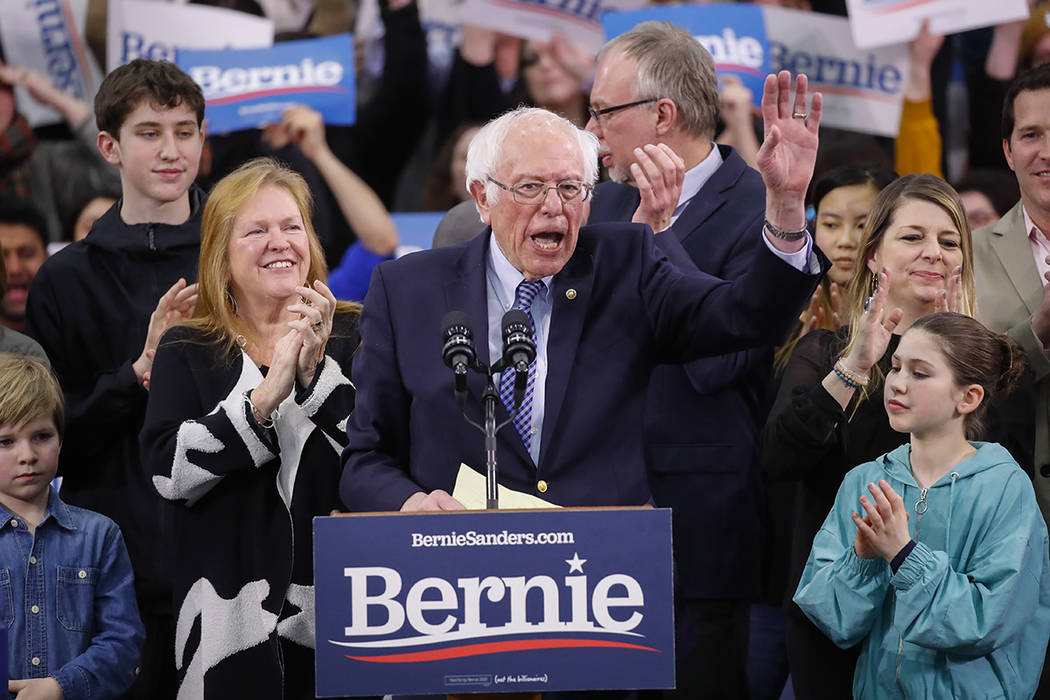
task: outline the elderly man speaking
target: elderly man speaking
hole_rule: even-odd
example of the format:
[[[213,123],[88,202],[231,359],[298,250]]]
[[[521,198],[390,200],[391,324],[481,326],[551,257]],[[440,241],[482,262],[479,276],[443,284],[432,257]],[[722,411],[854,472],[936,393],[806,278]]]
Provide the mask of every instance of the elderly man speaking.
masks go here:
[[[441,320],[449,310],[461,310],[472,320],[482,363],[501,355],[499,320],[507,309],[518,307],[530,314],[538,351],[528,382],[533,391],[514,423],[498,433],[499,481],[504,485],[566,506],[639,505],[649,502],[641,431],[647,382],[654,366],[781,340],[814,288],[824,265],[806,231],[803,198],[813,171],[822,99],[816,94],[806,119],[806,79],[799,75],[792,101],[790,75],[768,76],[762,101],[767,134],[759,160],[767,191],[765,223],[753,234],[766,240],[749,273],[732,283],[695,271],[673,235],[655,235],[646,224],[610,223],[580,228],[588,215],[588,198],[597,175],[598,140],[558,116],[540,109],[518,109],[489,122],[475,137],[468,152],[467,181],[479,213],[491,230],[463,245],[418,253],[380,265],[374,273],[360,322],[362,342],[352,369],[358,400],[350,420],[340,492],[344,502],[354,511],[460,509],[450,494],[461,462],[481,471],[485,465],[482,436],[464,420],[454,398],[452,372],[442,364]],[[484,377],[472,374],[467,407],[479,419]],[[510,417],[505,406],[498,406],[497,421]]]

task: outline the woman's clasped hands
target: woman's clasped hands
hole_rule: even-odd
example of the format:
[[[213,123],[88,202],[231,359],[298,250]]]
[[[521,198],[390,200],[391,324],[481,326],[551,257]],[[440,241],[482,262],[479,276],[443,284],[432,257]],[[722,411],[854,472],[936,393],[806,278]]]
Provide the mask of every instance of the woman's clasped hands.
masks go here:
[[[288,310],[297,313],[299,317],[288,322],[289,331],[275,343],[270,367],[262,382],[251,393],[252,403],[262,416],[271,416],[277,408],[293,391],[296,379],[302,387],[309,387],[313,382],[316,369],[324,357],[325,347],[332,330],[336,304],[336,298],[323,282],[316,280],[312,287],[300,286],[296,288],[301,300],[288,306]]]

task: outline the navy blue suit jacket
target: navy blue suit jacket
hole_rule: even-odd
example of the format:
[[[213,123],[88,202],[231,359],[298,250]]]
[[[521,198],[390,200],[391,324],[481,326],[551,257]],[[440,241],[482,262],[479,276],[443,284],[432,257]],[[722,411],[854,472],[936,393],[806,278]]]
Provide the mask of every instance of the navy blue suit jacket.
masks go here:
[[[647,225],[610,224],[581,228],[574,255],[553,279],[544,422],[539,464],[535,465],[510,425],[498,433],[499,482],[565,506],[638,505],[650,501],[640,430],[649,375],[658,362],[678,362],[731,348],[774,343],[786,335],[820,276],[797,271],[766,250],[755,258],[749,274],[734,284],[697,272],[685,273],[659,252],[656,240],[675,249],[677,242],[671,237],[654,237]],[[373,276],[360,322],[362,344],[354,360],[353,377],[358,393],[348,429],[349,446],[344,452],[341,497],[353,511],[397,510],[416,491],[451,490],[461,461],[481,471],[485,466],[482,435],[466,423],[454,400],[452,374],[442,361],[441,320],[449,310],[462,310],[472,319],[479,359],[487,362],[486,264],[490,236],[484,235],[457,246],[419,252],[378,266]],[[472,374],[468,404],[471,417],[480,420],[483,377]],[[506,419],[506,411],[499,405],[497,419]],[[548,487],[542,494],[537,487],[542,479]]]
[[[759,348],[673,366],[661,366],[654,372],[647,394],[645,417],[645,453],[654,500],[657,506],[672,507],[679,591],[690,598],[747,598],[759,595],[763,562],[764,500],[757,454],[757,440],[763,422],[762,407],[771,372],[772,344]],[[763,242],[755,233],[762,226],[765,204],[765,189],[759,173],[751,168],[729,147],[721,146],[723,164],[692,199],[671,228],[697,268],[713,276],[731,280],[743,277]],[[596,191],[589,222],[629,221],[640,201],[637,188],[606,182]]]

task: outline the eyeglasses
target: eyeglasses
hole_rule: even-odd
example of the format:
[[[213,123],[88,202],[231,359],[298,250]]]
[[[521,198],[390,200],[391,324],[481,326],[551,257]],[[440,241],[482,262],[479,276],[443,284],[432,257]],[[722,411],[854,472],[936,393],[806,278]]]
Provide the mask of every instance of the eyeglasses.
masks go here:
[[[601,109],[596,109],[591,106],[587,108],[590,116],[597,123],[601,124],[600,116],[613,113],[618,111],[648,103],[656,102],[661,98],[650,98]]]
[[[488,176],[488,181],[507,191],[511,192],[515,203],[527,205],[538,205],[545,201],[548,191],[552,189],[556,191],[561,200],[566,204],[580,204],[587,200],[592,190],[592,186],[578,180],[565,180],[552,185],[537,181],[526,181],[513,186],[507,186]]]

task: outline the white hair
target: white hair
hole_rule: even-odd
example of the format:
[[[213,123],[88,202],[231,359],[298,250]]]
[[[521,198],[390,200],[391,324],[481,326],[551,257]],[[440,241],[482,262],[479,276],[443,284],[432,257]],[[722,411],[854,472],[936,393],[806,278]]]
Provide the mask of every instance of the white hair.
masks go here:
[[[495,176],[505,140],[513,125],[521,121],[538,121],[563,126],[575,136],[581,154],[585,183],[594,185],[598,177],[598,164],[599,142],[595,135],[578,127],[570,121],[545,109],[533,107],[519,107],[496,118],[484,125],[472,139],[467,152],[465,178],[468,192],[475,181],[485,186],[486,200],[493,204],[499,203],[500,188],[487,180]]]

